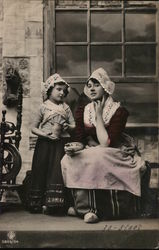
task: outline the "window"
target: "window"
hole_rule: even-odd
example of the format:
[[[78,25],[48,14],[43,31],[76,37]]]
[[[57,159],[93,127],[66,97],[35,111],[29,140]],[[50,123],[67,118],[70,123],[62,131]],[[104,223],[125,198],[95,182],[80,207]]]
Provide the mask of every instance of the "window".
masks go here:
[[[69,1],[56,0],[54,8],[54,21],[55,32],[53,38],[53,44],[54,48],[53,53],[53,58],[54,66],[53,71],[56,71],[60,73],[70,82],[83,82],[91,73],[95,69],[102,66],[107,71],[111,78],[117,82],[142,81],[156,81],[157,77],[156,50],[157,50],[156,23],[156,6],[155,1],[101,1],[97,0]]]
[[[98,67],[103,67],[108,73],[110,77],[116,84],[116,90],[113,97],[120,101],[130,112],[128,123],[150,126],[149,125],[158,125],[158,86],[159,66],[158,62],[159,56],[159,50],[158,45],[159,35],[158,30],[159,16],[158,12],[159,6],[159,1],[148,1],[140,0],[136,1],[118,0],[44,0],[44,80],[51,74],[55,72],[60,73],[70,85],[79,92],[83,92],[83,85],[92,71]]]

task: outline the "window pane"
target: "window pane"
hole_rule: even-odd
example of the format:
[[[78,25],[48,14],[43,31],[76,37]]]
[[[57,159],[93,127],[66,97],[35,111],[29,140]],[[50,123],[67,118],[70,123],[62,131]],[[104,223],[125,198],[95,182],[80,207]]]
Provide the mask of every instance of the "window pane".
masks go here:
[[[124,106],[129,110],[130,115],[131,114],[128,119],[128,122],[133,123],[154,123],[158,124],[158,104],[156,103],[128,103]],[[145,116],[145,112],[146,110],[146,114]]]
[[[156,16],[153,14],[126,14],[126,40],[129,41],[155,41],[156,37],[155,36],[155,28],[156,30],[155,24],[155,20]]]
[[[73,13],[69,11],[65,12],[64,12],[61,11],[56,13],[56,41],[61,42],[76,42],[87,41],[87,13],[82,11]]]
[[[108,0],[107,1],[103,0],[102,1],[100,0],[93,0],[89,1],[91,2],[91,7],[95,8],[95,7],[99,8],[97,7],[113,7],[113,6],[117,7],[121,7],[121,1],[119,0],[110,0],[112,1]]]
[[[92,63],[91,68],[91,72],[99,67],[102,67],[107,71],[110,76],[114,76],[121,75],[122,71],[121,48],[121,46],[91,46],[91,61]]]
[[[91,15],[91,40],[92,42],[96,42],[115,41],[121,41],[121,37],[122,19],[122,15],[120,14],[112,14],[103,12],[99,11],[101,12],[92,12]]]
[[[132,45],[126,47],[126,74],[131,76],[132,75],[146,75],[155,75],[156,69],[156,50],[155,46],[151,45]]]
[[[56,68],[58,73],[59,73],[63,76],[87,76],[87,47],[85,46],[57,46],[56,49],[56,60],[57,66]]]

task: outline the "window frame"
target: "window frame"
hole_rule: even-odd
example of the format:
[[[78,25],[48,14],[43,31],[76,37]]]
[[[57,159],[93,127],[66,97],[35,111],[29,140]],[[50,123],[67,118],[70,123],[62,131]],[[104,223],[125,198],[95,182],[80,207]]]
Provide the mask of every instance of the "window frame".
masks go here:
[[[91,52],[90,54],[91,45],[118,45],[122,46],[122,72],[121,76],[111,76],[111,79],[118,83],[122,82],[123,83],[128,82],[132,83],[134,82],[139,83],[143,82],[145,83],[154,82],[152,83],[158,82],[158,77],[159,73],[158,66],[159,66],[158,59],[159,51],[158,47],[159,35],[157,24],[159,19],[158,8],[158,3],[156,3],[156,8],[152,7],[145,6],[141,7],[125,7],[125,3],[126,2],[122,1],[122,7],[111,7],[96,8],[90,6],[90,0],[87,1],[87,8],[75,8],[71,7],[63,8],[59,8],[55,6],[55,0],[44,0],[44,80],[49,75],[56,72],[56,46],[61,46],[65,45],[70,46],[76,46],[80,45],[87,46],[87,73],[89,77],[91,70]],[[126,45],[156,45],[156,75],[152,76],[126,76],[125,73],[125,58]],[[56,12],[70,11],[74,12],[79,11],[87,11],[87,42],[56,42]],[[122,40],[119,42],[91,42],[90,32],[91,28],[91,11],[105,11],[109,13],[122,13]],[[156,41],[148,42],[125,42],[125,13],[131,12],[132,13],[137,13],[141,11],[142,9],[142,13],[156,13]],[[68,82],[73,83],[82,83],[88,78],[85,76],[76,77],[64,77]],[[52,57],[50,56],[52,53]]]
[[[43,81],[47,81],[45,80],[52,74],[56,72],[55,65],[55,0],[43,0],[43,32],[44,36],[43,43],[43,52],[44,50],[43,59]],[[152,84],[152,86],[156,86],[156,90],[158,90],[159,84],[159,78],[158,80],[159,74],[159,33],[158,29],[159,19],[159,2],[156,2],[156,11],[156,44],[157,42],[156,49],[156,76],[154,77],[138,77],[137,75],[137,78],[132,77],[122,78],[110,78],[119,86],[121,83],[121,86],[126,84],[127,86],[132,83],[132,84],[137,86],[144,85],[144,84],[148,85]],[[144,122],[138,123],[134,122],[127,125],[127,127],[149,127],[147,128],[153,127],[158,128],[159,124],[159,116],[158,118],[158,122],[156,123],[142,123]],[[66,80],[73,86],[75,86],[83,84],[88,79],[79,77],[73,78],[68,78],[67,76]],[[77,8],[67,8],[67,10],[73,10],[71,11],[80,10]],[[136,8],[133,8],[132,11],[136,11]],[[145,7],[141,9],[144,11]],[[100,7],[99,10],[101,10],[102,9]],[[90,16],[89,18],[89,23],[90,21]],[[103,11],[105,9],[103,8],[102,8]],[[158,106],[158,103],[155,104]],[[147,11],[147,6],[146,9]],[[96,7],[95,10],[97,9]],[[49,56],[52,55],[54,56]]]

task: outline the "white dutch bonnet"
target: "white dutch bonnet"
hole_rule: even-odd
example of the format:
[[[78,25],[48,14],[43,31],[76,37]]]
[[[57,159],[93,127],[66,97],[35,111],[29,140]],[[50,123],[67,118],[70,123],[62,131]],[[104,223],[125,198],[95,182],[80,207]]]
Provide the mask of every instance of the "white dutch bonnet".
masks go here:
[[[96,79],[101,85],[106,92],[110,95],[112,95],[114,91],[115,87],[115,83],[111,81],[106,71],[102,68],[98,68],[97,70],[93,71],[93,72],[89,78],[87,82],[91,79]],[[86,91],[87,90],[83,91],[86,92]]]

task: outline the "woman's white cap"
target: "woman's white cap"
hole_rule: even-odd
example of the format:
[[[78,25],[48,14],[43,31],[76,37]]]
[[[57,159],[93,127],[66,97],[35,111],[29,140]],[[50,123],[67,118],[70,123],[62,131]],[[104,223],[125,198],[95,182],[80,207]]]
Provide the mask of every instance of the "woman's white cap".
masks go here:
[[[92,79],[96,79],[101,85],[106,92],[110,95],[112,95],[114,91],[115,87],[115,83],[111,81],[106,71],[102,68],[98,68],[97,70],[93,71],[93,72],[89,78],[87,82]]]

